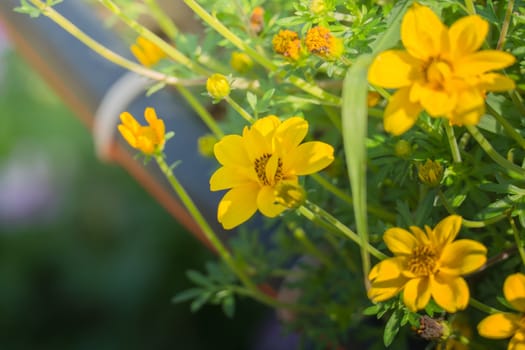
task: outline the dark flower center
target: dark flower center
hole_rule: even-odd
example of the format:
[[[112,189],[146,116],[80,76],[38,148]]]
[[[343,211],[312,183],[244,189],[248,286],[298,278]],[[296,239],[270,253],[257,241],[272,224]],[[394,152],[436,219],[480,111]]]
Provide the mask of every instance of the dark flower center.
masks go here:
[[[272,186],[278,182],[283,178],[283,172],[282,168],[283,166],[282,161],[279,157],[277,160],[277,164],[275,172],[273,178],[267,178],[267,165],[272,156],[270,153],[266,153],[261,156],[255,160],[254,164],[254,168],[258,178],[263,185],[268,186]]]
[[[421,276],[427,276],[435,272],[437,265],[437,255],[435,251],[432,247],[425,245],[420,245],[415,248],[410,256],[409,256],[407,264],[410,271],[416,275]]]

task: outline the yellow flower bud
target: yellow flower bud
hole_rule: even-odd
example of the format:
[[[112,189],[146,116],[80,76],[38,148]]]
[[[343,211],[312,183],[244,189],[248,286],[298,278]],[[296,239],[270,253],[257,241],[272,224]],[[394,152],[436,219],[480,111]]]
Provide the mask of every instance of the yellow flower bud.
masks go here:
[[[435,187],[439,185],[442,179],[443,175],[443,169],[441,165],[437,162],[428,159],[424,164],[418,164],[418,177],[420,181],[430,187]]]
[[[320,14],[326,11],[328,9],[327,8],[325,0],[311,0],[309,8],[311,13],[316,14]]]
[[[396,156],[402,158],[407,158],[412,152],[412,148],[409,142],[405,140],[399,140],[395,145],[394,147],[394,151]]]
[[[198,149],[200,154],[206,157],[212,157],[214,154],[214,146],[217,142],[218,140],[214,135],[210,134],[206,134],[198,138]]]
[[[118,127],[118,129],[123,137],[131,147],[138,149],[147,155],[151,155],[158,151],[162,151],[165,141],[165,126],[163,120],[158,118],[155,111],[152,107],[147,107],[144,113],[148,126],[142,126],[137,121],[130,113],[124,112],[120,115],[121,123]]]
[[[236,71],[240,73],[244,73],[250,70],[253,66],[253,61],[250,57],[250,56],[242,52],[233,52],[231,56],[230,64],[232,68]]]
[[[280,30],[280,32],[273,37],[272,42],[273,48],[275,52],[284,56],[292,60],[297,60],[300,56],[301,43],[298,35],[296,32],[289,30]]]
[[[229,81],[228,81],[227,77],[221,74],[216,73],[216,74],[211,75],[208,79],[206,83],[206,88],[209,95],[216,100],[220,100],[224,98],[229,95],[231,90]]]

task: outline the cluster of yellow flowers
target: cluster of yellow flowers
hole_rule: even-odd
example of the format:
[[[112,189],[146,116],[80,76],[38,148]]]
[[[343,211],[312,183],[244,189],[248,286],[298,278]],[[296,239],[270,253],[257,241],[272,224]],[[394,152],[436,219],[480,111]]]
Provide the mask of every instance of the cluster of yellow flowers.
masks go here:
[[[512,65],[516,59],[510,54],[496,50],[479,50],[488,32],[488,23],[476,14],[461,18],[448,29],[430,8],[415,3],[406,13],[401,24],[401,39],[405,49],[386,50],[378,55],[369,68],[368,79],[371,85],[397,90],[390,98],[384,114],[384,129],[394,135],[400,135],[412,127],[423,110],[434,118],[443,117],[452,125],[473,125],[478,123],[485,110],[485,94],[489,91],[506,91],[514,88],[514,82],[504,75],[491,72]],[[281,120],[278,116],[270,115],[259,119],[244,128],[241,135],[226,135],[213,146],[213,152],[220,166],[210,178],[210,191],[228,190],[218,205],[217,218],[225,229],[231,229],[245,222],[257,212],[271,218],[304,202],[305,192],[299,184],[299,176],[313,174],[327,167],[334,159],[334,147],[319,141],[302,142],[308,134],[308,122],[299,116]],[[440,221],[433,229],[427,226],[423,229],[413,226],[407,230],[397,227],[387,229],[382,238],[394,257],[386,258],[373,267],[368,277],[371,284],[367,296],[375,303],[385,301],[400,295],[406,307],[414,312],[425,308],[431,299],[450,314],[464,309],[469,305],[470,292],[464,276],[480,270],[487,261],[487,248],[479,242],[468,239],[455,240],[462,226],[462,217],[453,214]],[[478,326],[480,335],[491,338],[512,338],[508,349],[525,349],[525,274],[514,274],[507,278],[504,285],[505,298],[521,314],[499,313],[488,316]],[[151,107],[144,112],[149,126],[141,126],[127,111],[121,115],[120,132],[130,145],[148,155],[162,151],[165,142],[164,125]],[[304,42],[307,51],[326,59],[336,59],[343,54],[343,41],[321,25],[308,30]],[[303,53],[303,43],[296,32],[282,29],[272,40],[273,51],[293,61],[300,59]],[[444,172],[440,164],[429,160],[419,166],[419,179],[430,187],[439,185]],[[230,94],[230,83],[224,75],[214,74],[207,79],[206,87],[210,96],[216,100],[224,98]],[[139,38],[132,50],[143,65],[150,66],[163,57],[156,48]],[[238,51],[232,59],[232,66],[239,72],[244,72],[254,64],[248,55]],[[262,8],[251,16],[252,30],[257,33],[262,30]],[[410,152],[405,143],[399,146],[404,155]],[[378,95],[374,92],[372,105],[378,102]]]

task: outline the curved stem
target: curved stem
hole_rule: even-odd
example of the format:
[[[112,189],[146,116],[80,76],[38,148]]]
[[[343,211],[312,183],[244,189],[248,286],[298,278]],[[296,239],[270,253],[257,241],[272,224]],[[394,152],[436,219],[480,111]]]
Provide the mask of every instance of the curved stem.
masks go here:
[[[450,146],[452,156],[454,163],[461,163],[462,161],[460,151],[455,137],[453,128],[449,123],[445,122],[444,125],[445,130],[447,135],[447,139]]]
[[[179,31],[176,26],[172,20],[162,9],[158,4],[156,0],[144,0],[144,2],[148,7],[150,13],[155,20],[156,20],[160,27],[168,37],[173,40]]]
[[[109,61],[145,77],[171,85],[185,85],[187,86],[201,84],[200,80],[190,79],[192,80],[185,80],[149,69],[139,64],[129,60],[119,55],[93,39],[51,7],[46,5],[42,0],[30,0],[32,4],[42,11],[42,14],[54,21],[58,25],[92,50]]]
[[[230,106],[242,116],[245,120],[251,124],[256,120],[243,108],[229,96],[226,96],[224,99]]]
[[[314,179],[317,183],[340,199],[346,203],[351,206],[353,205],[353,198],[345,193],[340,189],[332,184],[322,176],[318,174],[311,174],[310,177]],[[368,212],[375,215],[384,220],[393,223],[396,221],[396,216],[390,212],[385,210],[380,207],[368,204],[367,207]]]
[[[524,150],[525,148],[525,140],[507,120],[493,108],[488,104],[487,103],[487,108],[490,114],[497,120],[499,124],[501,124],[507,134],[513,138]]]
[[[470,305],[480,311],[487,313],[487,314],[502,313],[502,311],[487,305],[481,302],[474,298],[470,297],[469,302]]]
[[[501,50],[503,48],[508,30],[513,9],[514,5],[514,0],[508,0],[507,5],[507,7],[504,19],[502,25],[496,48],[497,50]]]
[[[320,207],[312,203],[307,201],[306,204],[313,209],[311,210],[304,205],[301,206],[297,209],[299,213],[314,223],[318,223],[324,226],[329,226],[337,232],[345,236],[360,246],[362,245],[362,241],[360,237],[354,232],[335,218],[330,214]],[[371,245],[367,244],[365,248],[369,253],[375,257],[380,260],[386,259],[388,257]]]
[[[208,111],[189,90],[182,86],[178,86],[178,90],[181,94],[195,111],[199,115],[201,119],[215,136],[218,139],[223,138],[224,134],[218,124],[213,117]]]
[[[516,226],[514,219],[511,217],[509,220],[513,233],[517,248],[521,258],[523,264],[525,264],[525,252],[523,239],[521,239],[519,231],[517,227]]]
[[[510,162],[495,151],[495,150],[485,137],[481,133],[475,126],[466,126],[467,129],[481,147],[493,161],[504,168],[511,173],[517,174],[522,179],[525,175],[525,169],[518,166]]]

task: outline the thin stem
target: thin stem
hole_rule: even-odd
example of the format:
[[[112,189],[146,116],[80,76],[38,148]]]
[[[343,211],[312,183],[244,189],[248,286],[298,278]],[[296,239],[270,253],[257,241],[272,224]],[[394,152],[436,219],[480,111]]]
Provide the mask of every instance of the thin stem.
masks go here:
[[[487,313],[487,314],[502,313],[502,311],[487,305],[471,297],[470,296],[469,303],[470,305],[480,311]]]
[[[524,243],[520,236],[520,233],[515,223],[514,219],[510,216],[509,220],[514,236],[514,237],[518,251],[522,260],[523,264],[525,264],[525,254]]]
[[[512,13],[514,5],[514,0],[508,0],[507,5],[507,7],[504,19],[502,25],[496,48],[497,50],[501,50],[503,48],[508,30]]]
[[[156,0],[144,0],[144,3],[148,6],[149,12],[159,25],[160,27],[169,38],[173,40],[177,34],[178,30],[176,26],[170,17],[166,15],[166,14],[158,4]]]
[[[111,0],[99,0],[102,4],[106,8],[116,15],[125,23],[138,34],[142,36],[156,45],[175,61],[187,67],[191,71],[197,74],[208,76],[212,73],[207,69],[197,64],[191,59],[183,54],[173,46],[165,41],[157,35],[140,24],[125,14],[118,5],[117,5]],[[39,0],[30,0],[33,1],[41,1]]]
[[[514,91],[509,92],[510,97],[516,107],[522,116],[525,116],[525,107],[521,96],[516,90],[512,90]]]
[[[477,14],[476,13],[474,2],[471,0],[465,0],[465,4],[468,14],[473,15]]]
[[[52,20],[66,31],[95,52],[109,61],[145,77],[171,85],[187,85],[187,86],[199,84],[199,81],[194,79],[189,80],[185,80],[149,69],[139,64],[122,57],[93,39],[64,17],[51,7],[46,5],[42,0],[30,0],[32,4],[41,10],[44,15]]]
[[[213,117],[208,111],[189,90],[182,86],[178,86],[178,90],[181,94],[200,117],[201,119],[215,136],[217,139],[221,139],[224,135],[224,134],[218,124]]]
[[[309,176],[316,181],[320,185],[325,189],[333,194],[340,199],[346,203],[351,206],[353,205],[353,198],[345,193],[340,189],[336,186],[331,183],[322,176],[318,174],[313,174]],[[375,215],[380,218],[386,221],[391,222],[395,222],[397,217],[393,214],[379,207],[374,206],[369,204],[367,207],[368,212]]]
[[[297,304],[285,303],[273,298],[268,298],[265,303],[266,305],[271,307],[275,309],[287,309],[293,311],[312,314],[321,313],[325,311],[320,309],[305,305]],[[251,297],[257,299],[252,290],[239,286],[228,286],[229,289],[236,294],[244,296]]]
[[[502,126],[509,136],[511,136],[524,150],[525,148],[525,140],[507,120],[493,108],[489,105],[487,103],[487,108],[490,114],[495,117],[495,118]]]
[[[492,160],[504,168],[511,173],[513,173],[522,178],[525,176],[525,169],[522,168],[510,162],[495,151],[495,150],[485,137],[481,133],[475,126],[465,126],[469,132]]]
[[[462,161],[460,151],[455,137],[453,128],[450,124],[445,122],[444,125],[445,130],[447,135],[447,139],[450,147],[452,156],[454,163],[461,163]]]
[[[243,108],[229,96],[227,96],[223,99],[236,111],[247,121],[251,124],[256,120]]]
[[[462,218],[462,226],[470,228],[480,228],[485,227],[505,219],[508,218],[508,212],[503,213],[487,219],[478,221],[470,220]],[[443,205],[449,214],[457,214],[453,207],[448,201],[441,189],[438,189],[438,196]]]
[[[243,40],[231,31],[215,17],[210,14],[195,1],[193,0],[184,0],[185,4],[193,10],[195,14],[199,16],[204,22],[220,34],[240,50],[245,52],[257,62],[270,72],[276,73],[279,77],[283,78],[286,76],[286,72],[278,72],[278,66],[274,64],[271,60],[251,47]],[[286,78],[285,79],[297,87],[313,95],[330,104],[340,105],[341,101],[339,97],[328,93],[317,86],[309,83],[299,77],[291,75]],[[103,1],[110,1],[108,0],[100,0]]]
[[[292,227],[296,225],[294,225],[290,228],[292,231],[294,236],[297,240],[303,247],[307,253],[318,259],[324,265],[329,268],[334,268],[333,262],[322,252],[316,247],[308,237],[305,232],[301,227]]]
[[[330,234],[323,235],[323,237],[330,245],[331,245],[333,249],[341,258],[344,262],[349,271],[351,271],[357,274],[358,268],[356,264],[348,254],[346,254],[344,247],[341,247],[337,241],[335,236]]]
[[[299,213],[311,221],[315,223],[327,224],[333,228],[338,232],[342,234],[360,246],[362,245],[361,239],[358,235],[327,212],[320,207],[312,203],[307,201],[307,205],[313,209],[311,210],[303,205],[297,209]],[[371,245],[367,244],[365,248],[369,253],[381,261],[388,257]]]

